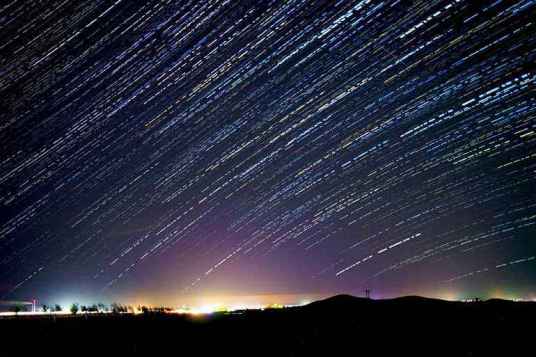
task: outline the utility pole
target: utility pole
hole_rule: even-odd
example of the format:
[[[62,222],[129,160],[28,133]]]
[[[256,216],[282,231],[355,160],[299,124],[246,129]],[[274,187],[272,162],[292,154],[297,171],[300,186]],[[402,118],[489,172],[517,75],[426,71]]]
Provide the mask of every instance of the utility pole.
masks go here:
[[[365,291],[365,297],[368,299],[370,299],[370,293],[372,291],[368,288],[366,288]]]

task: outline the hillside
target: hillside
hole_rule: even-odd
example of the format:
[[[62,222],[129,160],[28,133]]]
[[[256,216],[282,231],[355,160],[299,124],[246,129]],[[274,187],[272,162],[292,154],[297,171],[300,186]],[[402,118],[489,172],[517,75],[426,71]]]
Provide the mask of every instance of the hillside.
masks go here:
[[[406,297],[388,300],[371,300],[341,295],[300,307],[259,311],[255,310],[229,314],[222,313],[203,316],[191,316],[170,314],[65,316],[54,319],[47,317],[23,317],[0,320],[0,327],[8,356],[36,350],[41,353],[62,351],[154,355],[166,353],[173,355],[191,355],[186,351],[195,351],[196,355],[271,356],[293,356],[382,355],[386,353],[416,356],[475,356],[496,354],[515,355],[531,343],[529,335],[536,313],[536,303],[517,303],[496,300],[476,303],[449,302],[418,297]]]

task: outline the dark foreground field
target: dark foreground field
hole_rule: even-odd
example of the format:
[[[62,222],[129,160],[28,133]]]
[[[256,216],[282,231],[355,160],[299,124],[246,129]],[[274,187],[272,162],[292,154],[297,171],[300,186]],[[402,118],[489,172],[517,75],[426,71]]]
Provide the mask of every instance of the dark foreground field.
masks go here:
[[[387,355],[396,356],[532,356],[536,355],[536,304],[496,300],[474,303],[449,302],[413,297],[390,300],[370,300],[345,296],[339,296],[301,307],[276,310],[250,311],[239,314],[217,314],[201,317],[168,314],[63,316],[55,319],[48,317],[23,317],[0,319],[0,356],[25,356],[30,351],[42,356],[65,354],[76,356],[90,353],[97,356],[140,354],[154,356],[196,356],[209,355],[232,356],[383,356]]]

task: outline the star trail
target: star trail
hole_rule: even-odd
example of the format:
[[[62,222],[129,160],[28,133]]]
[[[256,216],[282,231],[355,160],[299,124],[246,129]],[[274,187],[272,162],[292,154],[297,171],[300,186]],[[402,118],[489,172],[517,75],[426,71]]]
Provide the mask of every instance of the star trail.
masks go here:
[[[98,296],[166,296],[167,300],[187,294],[328,293],[371,289],[380,296],[415,293],[438,296],[439,292],[491,294],[505,288],[523,294],[536,294],[536,95],[536,1],[521,1],[125,1],[12,1],[0,6],[0,298],[53,297],[71,293]]]

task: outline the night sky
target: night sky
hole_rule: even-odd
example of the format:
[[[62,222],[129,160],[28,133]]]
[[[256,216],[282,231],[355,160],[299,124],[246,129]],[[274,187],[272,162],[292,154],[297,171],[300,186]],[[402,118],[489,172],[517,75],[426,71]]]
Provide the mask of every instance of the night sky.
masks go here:
[[[360,294],[369,287],[374,297],[414,294],[451,298],[467,296],[536,298],[536,1],[528,1],[148,1],[13,1],[2,2],[0,15],[0,299],[39,299],[43,301],[141,300],[174,303],[189,296],[235,296],[265,294]]]

